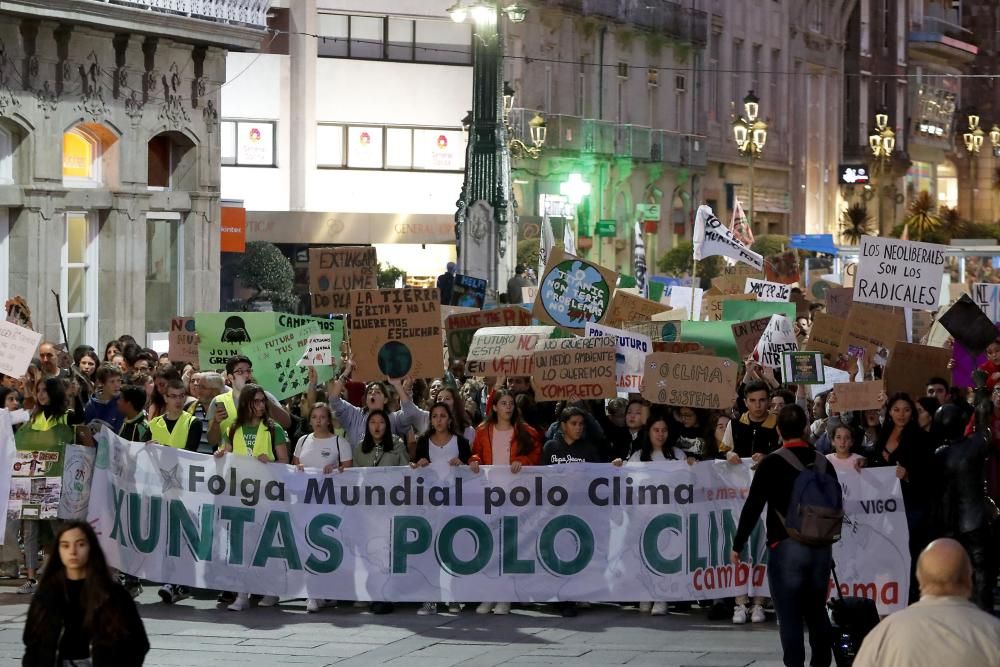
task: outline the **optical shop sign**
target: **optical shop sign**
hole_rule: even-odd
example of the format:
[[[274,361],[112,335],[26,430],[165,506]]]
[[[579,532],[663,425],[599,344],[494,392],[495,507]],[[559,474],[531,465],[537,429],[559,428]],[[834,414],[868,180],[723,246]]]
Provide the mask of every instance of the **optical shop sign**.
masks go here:
[[[870,303],[933,311],[938,309],[945,261],[945,246],[888,238],[863,236],[861,243],[861,256],[855,279],[853,298],[855,302]]]
[[[633,464],[618,469],[606,464],[581,464],[525,469],[513,476],[506,468],[484,468],[477,476],[462,468],[356,468],[328,475],[231,455],[221,459],[152,444],[128,443],[107,432],[100,439],[89,511],[111,565],[142,578],[218,590],[349,600],[425,601],[680,600],[731,597],[750,590],[766,594],[766,547],[761,525],[750,542],[754,561],[734,568],[727,558],[750,476],[749,467],[709,462],[690,467],[684,462]],[[855,473],[845,482],[851,515],[836,551],[841,580],[851,591],[876,597],[884,614],[902,606],[907,596],[907,533],[898,483],[891,469]]]

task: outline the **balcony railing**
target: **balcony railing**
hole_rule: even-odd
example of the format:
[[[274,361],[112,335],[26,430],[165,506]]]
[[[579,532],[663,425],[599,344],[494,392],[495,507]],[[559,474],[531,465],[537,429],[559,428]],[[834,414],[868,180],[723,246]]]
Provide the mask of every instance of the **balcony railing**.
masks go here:
[[[140,9],[148,11],[187,17],[200,20],[244,25],[256,28],[265,28],[267,24],[267,12],[273,0],[90,0],[88,1]]]
[[[632,25],[673,38],[688,41],[698,45],[707,45],[708,20],[706,11],[692,9],[672,0],[570,0],[546,0],[549,5],[586,16],[591,16]]]

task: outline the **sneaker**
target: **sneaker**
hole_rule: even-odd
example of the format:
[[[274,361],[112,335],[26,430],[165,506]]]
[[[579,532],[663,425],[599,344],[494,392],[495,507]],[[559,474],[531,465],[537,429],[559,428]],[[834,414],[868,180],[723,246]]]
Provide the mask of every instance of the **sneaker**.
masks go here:
[[[741,604],[734,607],[734,611],[731,623],[739,625],[746,624],[748,619],[748,611],[746,606]]]
[[[259,607],[271,607],[276,606],[279,602],[279,597],[271,595],[266,595],[261,598],[258,604]]]
[[[666,615],[668,610],[668,606],[667,602],[657,602],[652,605],[651,611],[651,615],[656,616],[662,616]]]
[[[766,617],[764,609],[761,605],[752,605],[750,619],[752,623],[761,623],[766,621]]]
[[[37,581],[34,579],[26,579],[28,580],[14,591],[18,594],[27,595],[31,595],[36,591],[37,587]]]
[[[454,602],[448,604],[448,613],[457,614],[462,611],[462,604]]]
[[[171,604],[187,598],[189,594],[186,588],[181,586],[169,584],[165,584],[159,589],[158,593],[162,601],[166,604]]]
[[[322,599],[308,599],[306,603],[306,611],[309,613],[313,613],[317,612],[322,609],[325,605],[326,601]]]
[[[646,601],[639,603],[639,612],[644,614],[650,613],[652,606],[652,602]]]
[[[425,602],[417,612],[417,614],[422,616],[429,615],[433,615],[437,614],[438,610],[437,602]]]
[[[126,590],[133,599],[137,598],[142,592],[143,589],[140,580],[134,577],[121,573],[119,576],[119,582]]]
[[[489,614],[492,610],[495,604],[491,602],[482,602],[477,606],[476,611],[477,614]]]
[[[511,603],[507,602],[497,602],[493,608],[493,614],[498,615],[508,615],[511,610]]]
[[[249,608],[250,604],[249,595],[244,593],[237,594],[235,600],[226,608],[231,611],[243,611]]]
[[[235,601],[236,597],[236,594],[232,592],[223,591],[218,594],[217,598],[217,602],[219,603],[228,605]]]

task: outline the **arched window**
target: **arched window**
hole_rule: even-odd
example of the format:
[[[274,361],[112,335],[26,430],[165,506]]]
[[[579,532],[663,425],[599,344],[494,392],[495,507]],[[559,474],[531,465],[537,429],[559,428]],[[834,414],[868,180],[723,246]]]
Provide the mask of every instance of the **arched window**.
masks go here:
[[[7,130],[0,125],[0,184],[10,184],[14,182],[13,173],[13,169],[14,157],[13,152],[14,146],[13,135]]]
[[[63,146],[62,169],[64,185],[71,187],[96,187],[102,183],[102,168],[103,146],[101,138],[93,131],[83,126],[76,126],[63,134]]]

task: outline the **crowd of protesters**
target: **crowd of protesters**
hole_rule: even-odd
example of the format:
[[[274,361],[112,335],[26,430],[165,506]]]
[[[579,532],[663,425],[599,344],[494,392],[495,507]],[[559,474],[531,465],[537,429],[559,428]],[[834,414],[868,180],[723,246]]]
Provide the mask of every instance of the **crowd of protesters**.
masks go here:
[[[314,370],[307,391],[284,402],[254,382],[252,360],[236,355],[223,368],[206,371],[170,360],[124,335],[98,351],[83,345],[68,355],[53,343],[44,342],[24,378],[3,377],[0,399],[18,429],[48,430],[61,423],[74,428],[78,444],[93,445],[96,428],[107,428],[132,441],[150,441],[207,455],[235,454],[332,473],[353,466],[467,466],[473,474],[483,466],[506,466],[515,474],[524,466],[562,465],[580,462],[625,465],[662,461],[758,463],[788,442],[801,443],[826,456],[837,475],[850,475],[864,467],[893,467],[902,485],[914,570],[921,550],[937,537],[953,537],[969,550],[977,580],[974,602],[992,612],[995,581],[996,507],[1000,489],[997,453],[1000,447],[1000,338],[990,346],[978,388],[952,388],[944,378],[928,377],[926,396],[885,395],[881,410],[840,412],[836,394],[822,393],[810,399],[807,388],[783,384],[776,372],[749,361],[743,364],[737,403],[724,411],[651,405],[637,394],[605,401],[538,402],[527,377],[477,378],[467,376],[462,360],[455,360],[441,379],[396,378],[365,383],[353,380],[351,358],[342,359],[339,374],[325,386],[318,386]],[[7,521],[5,545],[0,550],[0,569],[5,577],[26,577],[18,592],[28,594],[39,592],[40,550],[50,529],[43,520]],[[706,607],[708,618],[737,624],[766,622],[771,602],[744,595],[728,601],[670,603],[678,608]],[[281,603],[277,596],[253,596],[254,590],[219,593],[219,602],[233,612]],[[942,450],[970,436],[986,444],[960,463],[956,481]],[[192,594],[187,588],[167,582],[158,590],[163,602],[173,604]],[[512,603],[468,601],[477,613],[508,614]],[[803,416],[783,424],[800,432],[782,433],[778,421],[790,405]],[[642,613],[668,614],[667,601],[639,602]],[[580,603],[563,601],[555,609],[564,616],[576,616]],[[382,601],[368,604],[371,613],[390,613],[394,603]],[[307,599],[306,610],[314,613],[336,601]],[[141,582],[123,573],[121,582],[137,596]],[[438,601],[421,604],[418,614],[438,613]],[[919,588],[914,577],[910,601],[918,599]],[[972,493],[958,493],[953,487],[971,484]],[[464,605],[450,604],[449,612],[460,612]]]

